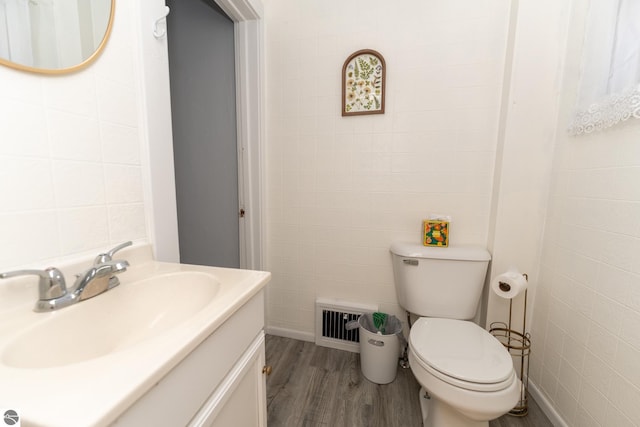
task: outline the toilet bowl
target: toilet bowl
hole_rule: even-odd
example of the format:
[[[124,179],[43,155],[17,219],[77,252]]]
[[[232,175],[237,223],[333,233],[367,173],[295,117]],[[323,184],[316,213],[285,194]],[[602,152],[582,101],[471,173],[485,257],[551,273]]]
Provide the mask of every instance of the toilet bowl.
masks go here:
[[[520,381],[515,374],[510,356],[500,342],[483,329],[472,322],[460,320],[433,318],[420,318],[412,327],[409,339],[409,362],[414,375],[423,388],[421,392],[421,404],[423,411],[424,427],[480,427],[488,426],[488,421],[498,417],[509,411],[517,402],[520,396]],[[429,395],[429,399],[424,398],[425,392]]]

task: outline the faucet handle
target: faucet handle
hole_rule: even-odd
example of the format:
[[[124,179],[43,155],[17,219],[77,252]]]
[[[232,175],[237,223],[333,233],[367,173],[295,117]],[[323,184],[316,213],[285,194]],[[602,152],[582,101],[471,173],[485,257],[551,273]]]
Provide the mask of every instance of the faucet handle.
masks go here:
[[[132,245],[132,241],[128,241],[123,243],[116,246],[106,253],[102,253],[97,256],[94,261],[94,265],[98,265],[112,260],[114,254],[120,250],[124,248]]]
[[[60,297],[66,295],[66,286],[64,276],[61,271],[54,267],[50,267],[44,270],[29,269],[0,273],[0,279],[28,275],[35,275],[39,276],[39,300],[48,300]]]

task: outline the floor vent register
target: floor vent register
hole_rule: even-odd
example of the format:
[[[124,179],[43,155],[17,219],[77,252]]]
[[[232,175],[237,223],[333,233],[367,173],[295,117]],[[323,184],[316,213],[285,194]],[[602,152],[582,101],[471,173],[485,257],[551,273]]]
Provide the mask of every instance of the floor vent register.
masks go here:
[[[347,330],[345,326],[347,322],[358,319],[360,315],[369,312],[374,312],[378,311],[377,305],[353,303],[341,300],[322,298],[316,299],[316,328],[315,341],[316,345],[354,352],[359,352],[359,329]]]

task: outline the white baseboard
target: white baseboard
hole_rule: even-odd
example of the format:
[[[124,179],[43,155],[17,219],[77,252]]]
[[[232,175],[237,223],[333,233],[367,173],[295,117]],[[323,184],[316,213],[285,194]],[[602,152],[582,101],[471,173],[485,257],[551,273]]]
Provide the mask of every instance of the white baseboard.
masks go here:
[[[285,328],[269,326],[265,326],[265,333],[271,335],[289,338],[300,340],[304,341],[315,342],[315,334],[313,333],[299,331]]]
[[[534,383],[530,379],[528,385],[528,392],[548,418],[554,427],[568,427],[568,425],[562,418],[549,401]]]

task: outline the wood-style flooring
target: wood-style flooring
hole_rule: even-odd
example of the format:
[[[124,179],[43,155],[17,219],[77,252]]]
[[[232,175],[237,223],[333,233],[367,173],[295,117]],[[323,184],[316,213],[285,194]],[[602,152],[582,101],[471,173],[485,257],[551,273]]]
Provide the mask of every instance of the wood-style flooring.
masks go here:
[[[374,384],[361,375],[359,354],[318,346],[313,343],[268,335],[266,341],[266,362],[274,368],[267,378],[268,427],[313,427],[317,426],[340,427],[417,427],[422,426],[418,396],[419,386],[409,369],[398,368],[398,375],[392,383],[385,385]],[[529,397],[529,414],[524,417],[514,417],[506,415],[490,422],[490,427],[551,427],[552,425],[533,400]]]

